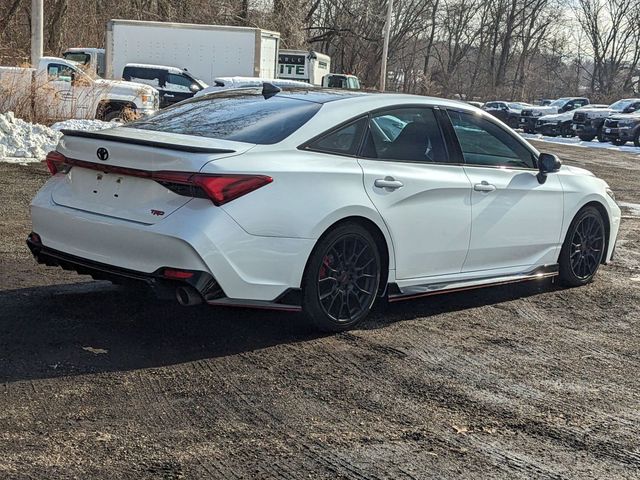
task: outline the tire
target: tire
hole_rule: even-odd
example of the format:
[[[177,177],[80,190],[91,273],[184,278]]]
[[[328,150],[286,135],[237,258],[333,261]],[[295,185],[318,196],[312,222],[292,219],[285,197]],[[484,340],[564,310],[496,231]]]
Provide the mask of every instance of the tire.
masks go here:
[[[381,260],[379,250],[375,240],[366,229],[355,223],[345,223],[327,232],[317,243],[307,264],[302,284],[302,302],[303,310],[311,324],[317,329],[326,332],[338,332],[353,328],[368,315],[376,299],[381,279]]]
[[[565,125],[561,127],[561,136],[564,138],[570,138],[574,137],[574,133],[572,129],[571,128],[571,124],[567,125],[569,126]]]
[[[589,142],[596,138],[596,137],[592,135],[579,135],[579,137],[581,141],[585,141]]]
[[[634,146],[640,148],[640,130],[639,128],[634,137]]]
[[[597,136],[597,140],[602,143],[606,143],[607,141],[607,140],[603,132],[601,127],[598,131]]]
[[[531,134],[535,133],[534,132],[533,130],[526,128],[523,129],[524,133]]]
[[[624,146],[627,142],[620,139],[614,139],[610,141],[616,146]]]
[[[559,258],[559,280],[562,285],[572,287],[585,285],[591,282],[596,274],[605,254],[606,238],[606,231],[604,221],[600,212],[594,207],[588,206],[579,211],[569,227]]]

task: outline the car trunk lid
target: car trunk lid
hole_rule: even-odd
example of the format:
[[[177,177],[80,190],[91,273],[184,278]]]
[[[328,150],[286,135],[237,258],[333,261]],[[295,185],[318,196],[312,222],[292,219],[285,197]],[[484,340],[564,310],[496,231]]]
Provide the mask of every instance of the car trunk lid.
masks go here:
[[[64,181],[52,192],[52,200],[59,205],[115,218],[147,224],[154,224],[170,215],[190,200],[189,190],[177,193],[156,178],[170,176],[174,172],[197,173],[208,163],[219,159],[242,154],[254,146],[251,144],[160,132],[152,132],[122,127],[96,132],[84,132],[66,131],[56,150],[66,157],[71,167]]]

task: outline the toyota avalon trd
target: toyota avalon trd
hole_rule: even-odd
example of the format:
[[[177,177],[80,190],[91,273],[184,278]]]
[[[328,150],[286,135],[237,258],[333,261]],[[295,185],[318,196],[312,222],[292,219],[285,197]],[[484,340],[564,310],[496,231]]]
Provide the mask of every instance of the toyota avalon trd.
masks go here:
[[[563,166],[554,155],[541,154],[497,119],[468,104],[441,99],[397,94],[371,94],[325,90],[281,90],[266,83],[263,89],[242,89],[190,99],[148,118],[100,132],[67,131],[47,160],[52,176],[32,202],[33,231],[27,243],[38,261],[117,282],[142,282],[186,305],[200,303],[302,311],[320,330],[333,331],[349,329],[366,317],[378,297],[393,301],[484,286],[557,276],[564,285],[577,286],[591,282],[600,265],[612,259],[621,213],[607,184],[581,168]]]

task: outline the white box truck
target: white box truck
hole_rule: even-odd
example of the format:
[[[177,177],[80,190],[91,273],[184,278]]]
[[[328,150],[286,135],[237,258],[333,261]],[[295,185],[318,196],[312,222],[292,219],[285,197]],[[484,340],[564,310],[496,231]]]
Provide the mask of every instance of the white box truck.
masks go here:
[[[322,86],[323,77],[330,72],[331,61],[330,56],[313,51],[295,50],[280,50],[278,57],[278,78],[283,79],[303,81],[318,86]]]
[[[191,75],[213,85],[215,77],[243,76],[273,78],[277,76],[278,53],[280,38],[280,33],[256,28],[128,20],[113,19],[107,23],[105,52],[106,68],[106,78],[121,78],[124,67],[129,63],[164,65],[181,68],[187,68]]]

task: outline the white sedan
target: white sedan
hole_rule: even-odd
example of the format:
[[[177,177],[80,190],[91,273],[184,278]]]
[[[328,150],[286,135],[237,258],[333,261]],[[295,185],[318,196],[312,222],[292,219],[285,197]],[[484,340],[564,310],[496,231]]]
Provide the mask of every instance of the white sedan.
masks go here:
[[[495,118],[467,104],[435,98],[394,94],[370,94],[325,90],[281,90],[266,83],[263,89],[243,89],[191,99],[146,119],[100,132],[67,131],[46,161],[53,175],[32,201],[33,231],[27,243],[38,261],[117,282],[146,282],[161,296],[170,295],[186,306],[198,303],[303,311],[316,327],[326,331],[345,330],[364,320],[378,297],[393,301],[492,285],[557,276],[564,285],[577,286],[591,282],[599,267],[612,259],[621,216],[607,183],[583,169],[562,165],[555,155],[541,154]]]

